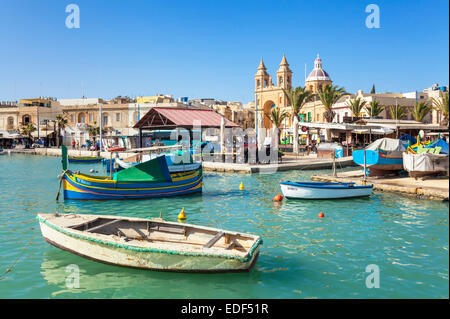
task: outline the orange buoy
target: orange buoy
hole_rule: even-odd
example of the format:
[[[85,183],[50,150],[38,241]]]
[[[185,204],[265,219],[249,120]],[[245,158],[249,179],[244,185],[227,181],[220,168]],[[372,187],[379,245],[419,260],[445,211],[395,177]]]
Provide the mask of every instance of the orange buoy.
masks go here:
[[[279,194],[277,194],[273,199],[273,201],[277,201],[278,202],[283,200],[283,196]]]
[[[323,218],[324,217],[324,213],[322,212],[321,211],[318,215],[319,218]]]

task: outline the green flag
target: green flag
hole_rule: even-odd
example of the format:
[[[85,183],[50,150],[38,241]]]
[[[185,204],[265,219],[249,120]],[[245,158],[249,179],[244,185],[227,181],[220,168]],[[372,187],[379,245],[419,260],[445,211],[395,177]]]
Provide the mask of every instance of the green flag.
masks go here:
[[[68,163],[67,156],[67,147],[64,145],[62,145],[62,161],[61,159],[62,164],[62,168],[63,170],[67,170]]]

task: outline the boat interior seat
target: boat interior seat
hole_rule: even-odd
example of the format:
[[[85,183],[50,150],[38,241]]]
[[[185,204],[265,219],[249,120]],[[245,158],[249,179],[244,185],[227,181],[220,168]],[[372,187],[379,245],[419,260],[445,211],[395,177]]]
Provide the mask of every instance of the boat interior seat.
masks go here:
[[[203,247],[206,248],[210,248],[221,238],[225,235],[224,232],[218,232],[215,236],[208,241]]]
[[[162,225],[158,223],[150,223],[149,227],[147,228],[150,230],[162,232],[177,234],[183,235],[185,236],[187,230],[185,226],[171,225]]]

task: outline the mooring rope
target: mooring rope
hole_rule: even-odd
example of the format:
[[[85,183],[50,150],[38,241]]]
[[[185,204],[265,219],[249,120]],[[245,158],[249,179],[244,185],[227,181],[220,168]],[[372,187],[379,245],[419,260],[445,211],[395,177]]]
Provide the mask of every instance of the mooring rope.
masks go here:
[[[20,254],[19,255],[10,267],[7,268],[0,276],[0,280],[4,279],[6,278],[6,274],[11,272],[12,270],[18,263],[28,247],[29,247],[34,239],[40,236],[41,235],[37,235],[33,237],[32,237],[26,245],[22,249]]]

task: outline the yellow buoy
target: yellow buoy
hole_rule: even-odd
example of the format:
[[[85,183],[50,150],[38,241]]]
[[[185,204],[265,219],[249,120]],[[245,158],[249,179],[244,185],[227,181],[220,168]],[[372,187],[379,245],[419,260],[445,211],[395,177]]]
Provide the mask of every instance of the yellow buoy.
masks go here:
[[[179,221],[180,220],[182,220],[186,219],[185,211],[184,210],[184,206],[178,216]]]
[[[244,188],[245,188],[243,183],[241,180],[241,183],[239,187],[240,190],[244,190]]]

